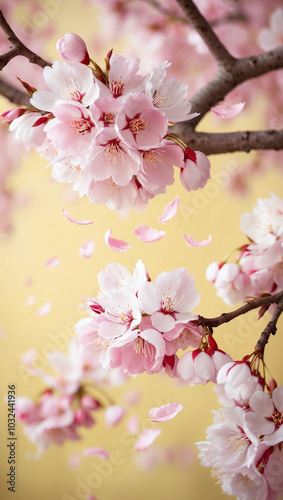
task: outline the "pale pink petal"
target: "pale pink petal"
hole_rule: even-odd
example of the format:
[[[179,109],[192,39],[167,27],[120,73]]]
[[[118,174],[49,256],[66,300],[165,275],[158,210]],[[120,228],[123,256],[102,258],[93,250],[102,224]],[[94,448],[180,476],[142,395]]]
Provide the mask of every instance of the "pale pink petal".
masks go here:
[[[109,457],[109,453],[104,449],[100,447],[91,447],[83,450],[82,453],[85,456],[94,456],[98,457],[103,460],[107,460]]]
[[[158,428],[154,428],[156,429],[145,429],[140,435],[137,440],[135,444],[135,449],[139,451],[146,450],[155,440],[160,434],[162,429]]]
[[[50,302],[46,302],[42,307],[38,309],[36,313],[38,317],[39,316],[43,316],[49,313],[51,309],[51,304]]]
[[[166,235],[165,231],[159,231],[155,229],[145,225],[140,225],[135,228],[133,232],[141,241],[146,242],[153,242],[157,241],[161,239]]]
[[[89,258],[93,255],[95,248],[95,244],[93,240],[92,239],[88,239],[84,244],[80,246],[79,251],[80,256],[83,258]]]
[[[182,235],[188,247],[189,246],[198,247],[202,247],[208,245],[212,240],[212,238],[210,234],[208,238],[208,239],[200,241],[195,240],[194,238],[185,234]]]
[[[241,112],[245,104],[245,102],[241,102],[234,105],[226,106],[228,105],[221,105],[214,107],[211,108],[211,111],[218,116],[225,119],[231,118],[235,116]]]
[[[27,277],[24,283],[25,287],[29,287],[32,286],[33,282],[33,278],[31,277]]]
[[[36,300],[34,296],[30,296],[26,299],[25,304],[27,306],[31,306],[35,304]]]
[[[151,421],[156,422],[160,422],[170,420],[172,419],[182,410],[183,406],[181,403],[170,403],[163,406],[159,407],[152,408],[149,412],[149,416]]]
[[[77,221],[69,216],[67,210],[65,209],[63,209],[63,212],[65,216],[67,219],[68,220],[73,223],[79,225],[88,225],[93,223],[93,220],[85,221]]]
[[[127,427],[128,431],[131,435],[136,435],[138,432],[140,428],[140,419],[137,415],[133,415],[128,419],[127,423]]]
[[[158,221],[164,224],[166,223],[176,215],[179,205],[179,198],[177,195],[176,198],[171,202],[167,205],[165,207],[162,213],[161,217],[158,218]]]
[[[80,455],[78,453],[74,453],[70,455],[68,459],[68,467],[73,469],[78,467],[80,465],[81,461]]]
[[[122,240],[120,240],[112,238],[111,237],[112,230],[110,229],[106,231],[104,238],[106,243],[108,247],[117,252],[124,252],[130,248],[131,248],[131,245]]]
[[[105,416],[105,423],[106,425],[111,427],[116,425],[121,421],[124,416],[126,412],[126,410],[120,406],[118,405],[112,405],[106,408],[104,418]]]
[[[86,498],[86,500],[97,500],[96,497],[95,498],[92,494],[88,494]]]
[[[44,266],[50,269],[51,269],[60,265],[61,263],[62,262],[58,259],[54,257],[49,258],[47,261],[44,262]]]

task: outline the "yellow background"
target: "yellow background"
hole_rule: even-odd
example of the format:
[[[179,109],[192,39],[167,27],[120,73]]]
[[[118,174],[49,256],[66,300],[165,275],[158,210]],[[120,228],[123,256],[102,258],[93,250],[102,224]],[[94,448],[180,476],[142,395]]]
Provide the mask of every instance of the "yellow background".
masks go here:
[[[84,500],[86,491],[91,491],[98,500],[171,499],[185,500],[222,499],[223,495],[209,469],[200,466],[193,442],[205,439],[205,429],[213,422],[211,410],[219,408],[212,385],[192,387],[179,385],[165,375],[142,375],[132,379],[124,386],[110,391],[118,404],[126,390],[138,388],[142,391],[142,401],[135,407],[129,408],[128,415],[136,414],[140,415],[142,428],[149,425],[148,409],[175,401],[183,402],[184,408],[174,420],[159,424],[163,431],[153,446],[162,447],[187,445],[192,451],[192,465],[186,469],[175,465],[161,465],[146,472],[138,468],[132,440],[127,434],[126,419],[114,429],[106,428],[101,415],[96,426],[81,433],[84,439],[80,442],[69,442],[61,448],[51,447],[38,462],[30,460],[25,455],[35,453],[35,448],[22,433],[22,426],[17,424],[17,488],[15,494],[8,492],[6,482],[8,449],[6,445],[7,431],[7,407],[4,400],[8,384],[15,384],[19,396],[34,397],[42,387],[40,381],[26,375],[20,362],[21,354],[32,348],[36,350],[42,367],[47,367],[46,353],[58,343],[66,352],[68,340],[73,334],[73,326],[84,314],[78,306],[83,296],[93,296],[97,291],[97,274],[108,262],[119,262],[131,270],[139,258],[143,261],[153,281],[160,272],[185,266],[194,277],[202,298],[196,312],[208,317],[216,316],[229,309],[216,295],[214,287],[205,280],[205,270],[210,262],[221,259],[232,249],[246,241],[239,227],[239,216],[246,211],[251,211],[258,197],[268,197],[271,190],[282,196],[282,176],[271,168],[268,174],[252,179],[248,197],[241,198],[230,194],[226,186],[231,164],[239,168],[250,160],[251,155],[242,154],[211,157],[213,177],[201,192],[187,193],[181,185],[176,171],[176,182],[166,193],[151,200],[143,214],[132,210],[123,218],[106,207],[92,204],[86,199],[77,199],[73,202],[67,201],[66,187],[51,181],[51,173],[46,168],[47,161],[32,153],[11,180],[11,187],[29,194],[31,201],[27,207],[14,212],[12,234],[1,242],[0,257],[1,266],[0,327],[6,334],[1,337],[0,440],[1,455],[0,498],[20,500]],[[59,6],[56,18],[47,21],[56,28],[45,49],[50,60],[56,59],[55,41],[67,32],[77,32],[87,41],[95,30],[94,8],[70,0]],[[221,348],[237,360],[252,351],[261,331],[268,320],[268,316],[257,322],[255,311],[248,315],[216,330],[216,338]],[[276,337],[272,337],[266,351],[266,361],[278,383],[282,383],[282,357],[283,339],[281,326]],[[70,469],[67,464],[69,455],[90,446],[102,446],[110,452],[115,465],[107,465],[93,457],[85,457],[78,468]],[[156,243],[148,244],[140,242],[133,234],[133,229],[142,223],[166,231],[166,237]],[[123,239],[133,246],[125,253],[115,253],[107,247],[104,241],[105,230],[112,228],[114,238]],[[178,193],[180,200],[180,208],[175,218],[163,226],[157,220],[166,204],[173,200]],[[188,248],[182,237],[183,232],[200,240],[212,235],[212,244],[203,248]],[[256,124],[247,113],[227,125],[232,128],[257,128],[259,124],[258,115]],[[95,241],[96,249],[91,259],[81,259],[78,249],[89,237]],[[94,223],[88,226],[77,226],[67,221],[62,212],[63,207],[77,220],[93,219]],[[52,310],[47,316],[37,317],[36,310],[47,301],[52,302]],[[53,255],[61,260],[61,265],[53,269],[44,268],[44,262]],[[28,15],[29,4],[26,0],[21,5],[17,15]],[[29,294],[35,296],[36,304],[30,308],[24,304]],[[28,289],[24,283],[28,277],[33,277],[33,285]],[[2,109],[11,107],[2,98]],[[83,492],[83,485],[95,485]],[[91,50],[91,57],[95,59],[97,55]],[[97,470],[103,464],[105,469]]]

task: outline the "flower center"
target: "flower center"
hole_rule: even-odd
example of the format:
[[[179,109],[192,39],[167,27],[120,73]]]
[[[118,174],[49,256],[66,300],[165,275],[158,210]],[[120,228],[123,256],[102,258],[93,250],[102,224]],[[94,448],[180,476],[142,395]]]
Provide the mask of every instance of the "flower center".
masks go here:
[[[104,122],[107,123],[113,123],[114,119],[115,119],[115,115],[110,112],[109,112],[105,114],[104,117]]]
[[[86,135],[85,134],[90,132],[91,128],[91,125],[89,120],[82,118],[80,119],[72,119],[70,123],[70,127],[72,128],[74,133],[78,133],[82,135]]]
[[[112,163],[112,166],[115,166],[122,158],[119,145],[115,142],[111,142],[107,144],[105,148],[105,156],[107,160],[108,161]]]
[[[146,131],[147,130],[147,126],[148,124],[141,118],[136,118],[129,121],[129,128],[133,134],[137,134],[140,132]]]
[[[241,453],[246,447],[250,442],[248,438],[245,434],[241,433],[243,434],[237,435],[235,435],[228,439],[228,444],[232,446],[233,451],[236,453]]]
[[[145,162],[149,163],[152,168],[155,169],[161,166],[161,165],[165,165],[165,161],[163,159],[161,154],[157,151],[149,150],[150,151],[145,151],[143,154],[143,158]]]
[[[135,353],[141,355],[145,357],[149,357],[151,361],[154,357],[154,347],[150,344],[140,337],[139,336],[135,339],[134,344],[134,349]]]
[[[277,425],[281,425],[283,422],[283,413],[279,412],[280,411],[275,411],[272,416],[272,418],[275,424]]]
[[[114,98],[116,98],[120,96],[122,94],[125,87],[124,83],[121,80],[120,82],[113,80],[112,79],[109,83],[110,89],[112,93]]]

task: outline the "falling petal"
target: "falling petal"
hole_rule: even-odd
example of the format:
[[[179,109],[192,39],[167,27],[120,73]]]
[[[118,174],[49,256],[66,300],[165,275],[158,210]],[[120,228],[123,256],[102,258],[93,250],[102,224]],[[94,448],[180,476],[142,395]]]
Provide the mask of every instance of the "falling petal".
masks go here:
[[[112,230],[110,229],[106,231],[104,238],[106,243],[109,248],[117,252],[124,252],[130,248],[131,248],[131,245],[122,240],[119,240],[112,238],[111,237]]]
[[[44,266],[50,269],[51,269],[60,265],[61,263],[62,262],[58,259],[54,257],[49,258],[47,261],[44,262]]]
[[[212,238],[210,234],[208,238],[208,239],[200,241],[195,240],[194,238],[185,234],[182,235],[185,240],[186,244],[189,246],[198,247],[202,247],[208,245],[212,240]]]
[[[157,428],[153,429],[145,429],[140,435],[137,440],[135,444],[135,449],[139,451],[146,450],[155,440],[160,434],[161,433],[161,429]]]
[[[80,256],[87,259],[91,257],[93,255],[95,248],[95,244],[93,240],[92,239],[88,239],[84,244],[80,246],[79,251]]]
[[[65,216],[67,219],[68,220],[73,223],[79,225],[88,225],[93,223],[93,220],[85,221],[77,221],[69,216],[67,210],[63,209],[63,212]]]
[[[109,457],[109,453],[104,449],[100,447],[91,447],[83,450],[83,452],[82,452],[84,456],[94,456],[98,457],[103,460],[107,460]]]
[[[38,317],[39,315],[40,317],[45,315],[49,313],[51,309],[51,307],[52,307],[50,302],[46,302],[42,307],[38,309],[36,313]]]
[[[211,108],[211,111],[218,116],[222,118],[227,119],[231,118],[235,116],[241,112],[245,104],[245,102],[241,102],[234,105],[226,106],[228,105],[221,105],[214,107]]]
[[[177,195],[176,198],[171,202],[167,205],[165,207],[162,213],[161,217],[158,218],[158,221],[164,224],[166,223],[176,215],[179,205],[179,198]]]
[[[118,405],[111,405],[106,408],[105,413],[105,424],[110,427],[117,425],[122,419],[127,411],[125,409]]]
[[[139,432],[140,426],[140,420],[139,416],[135,415],[133,415],[128,419],[127,423],[127,427],[129,434],[134,435],[135,435]]]
[[[67,463],[69,468],[73,469],[77,468],[80,464],[81,462],[81,458],[79,454],[78,453],[74,453],[69,456],[68,461]]]
[[[31,277],[27,277],[24,283],[25,287],[29,287],[32,286],[33,282],[33,278]]]
[[[34,296],[30,296],[26,299],[25,304],[27,306],[31,306],[35,304],[36,300]]]
[[[155,229],[145,225],[140,225],[135,228],[133,232],[141,241],[149,243],[149,242],[153,242],[157,241],[161,239],[166,235],[165,231],[159,231]]]
[[[152,408],[149,412],[149,416],[151,421],[156,422],[160,422],[170,420],[172,419],[182,410],[183,406],[181,403],[170,403],[163,406],[159,407]]]

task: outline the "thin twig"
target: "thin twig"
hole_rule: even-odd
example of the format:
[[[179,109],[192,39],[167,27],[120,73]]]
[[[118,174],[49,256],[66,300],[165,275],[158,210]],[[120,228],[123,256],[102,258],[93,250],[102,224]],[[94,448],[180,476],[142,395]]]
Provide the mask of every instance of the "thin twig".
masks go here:
[[[179,15],[174,11],[168,8],[161,4],[156,0],[141,0],[155,8],[157,11],[166,17],[171,21],[175,21],[183,23],[188,23],[188,20],[183,16]]]
[[[282,300],[278,303],[277,307],[274,312],[272,318],[267,325],[263,331],[258,342],[257,341],[256,349],[259,349],[263,355],[265,347],[268,342],[269,338],[272,333],[274,336],[277,330],[277,325],[276,327],[279,318],[283,311],[283,299],[280,299]]]
[[[6,98],[10,101],[15,104],[31,107],[30,100],[30,96],[26,93],[18,89],[0,77],[0,94]]]
[[[207,155],[229,153],[238,151],[249,152],[252,150],[281,150],[283,146],[283,130],[271,130],[249,131],[243,131],[227,133],[205,133],[196,131],[188,124],[187,128],[183,128],[182,124],[175,126],[170,130],[181,137],[184,142],[189,145],[189,147],[196,151],[201,151]]]
[[[215,32],[213,30],[211,26],[197,8],[193,1],[189,0],[177,0],[177,2],[182,9],[186,17],[191,24],[195,29],[202,39],[213,56],[219,67],[229,68],[235,59],[229,52],[219,39]]]
[[[51,66],[51,64],[46,61],[25,46],[19,39],[13,31],[7,22],[3,15],[2,11],[0,11],[0,26],[6,35],[10,43],[11,49],[7,52],[1,55],[0,56],[0,71],[7,65],[10,60],[19,55],[26,57],[30,62],[38,65],[43,68],[46,66]]]
[[[229,322],[241,315],[245,314],[250,311],[265,305],[270,305],[274,303],[278,304],[283,302],[283,291],[282,291],[270,296],[248,302],[248,303],[233,311],[226,313],[224,313],[217,317],[213,318],[205,318],[200,316],[198,320],[198,324],[201,325],[213,328]]]

